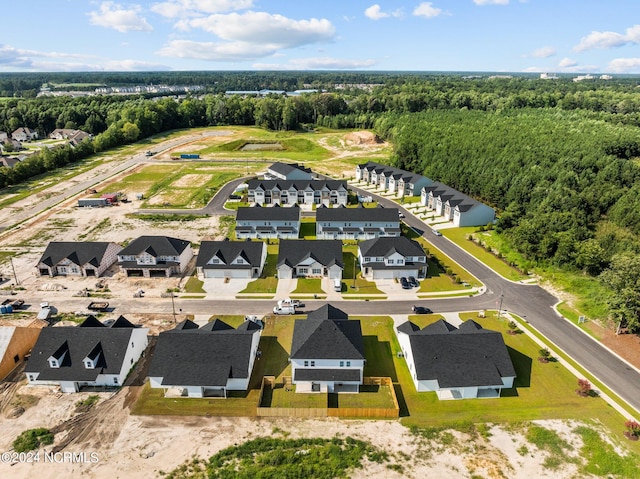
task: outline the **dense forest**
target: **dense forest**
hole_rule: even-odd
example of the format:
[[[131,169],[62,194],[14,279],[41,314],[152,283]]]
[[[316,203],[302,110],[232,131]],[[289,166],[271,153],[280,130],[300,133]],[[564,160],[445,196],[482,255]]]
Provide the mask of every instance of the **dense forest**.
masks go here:
[[[139,84],[150,82],[205,84],[208,93],[178,99],[173,97],[113,96],[14,98],[0,100],[0,130],[11,131],[25,125],[45,135],[56,128],[80,128],[95,136],[77,148],[65,147],[37,153],[12,169],[0,166],[0,187],[17,184],[27,178],[98,152],[172,129],[220,125],[255,125],[276,131],[319,128],[371,128],[394,145],[393,164],[447,184],[496,207],[500,215],[495,229],[533,264],[551,264],[601,279],[611,292],[610,315],[636,329],[640,324],[640,261],[634,260],[640,249],[640,95],[637,78],[575,82],[568,78],[550,81],[525,76],[509,78],[469,77],[451,75],[324,73],[222,73],[189,72],[177,74],[60,74],[55,80],[46,75],[0,75],[0,92],[25,92],[46,81]],[[324,91],[296,96],[270,95],[266,97],[224,96],[224,89],[281,89],[290,91],[312,85]],[[335,89],[337,83],[348,83],[347,88]]]

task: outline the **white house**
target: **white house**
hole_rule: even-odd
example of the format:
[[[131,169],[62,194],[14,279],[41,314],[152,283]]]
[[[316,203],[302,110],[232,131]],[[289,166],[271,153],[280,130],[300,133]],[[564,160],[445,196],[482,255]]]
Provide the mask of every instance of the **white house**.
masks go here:
[[[234,241],[224,240],[222,241],[203,241],[198,252],[196,263],[198,275],[204,278],[258,278],[262,273],[267,255],[267,247],[263,241]]]
[[[331,279],[342,279],[343,266],[342,253],[342,242],[338,240],[280,240],[277,267],[278,279],[289,279],[299,277],[327,277]]]
[[[285,205],[314,205],[347,205],[348,192],[346,181],[336,180],[261,180],[255,179],[247,182],[248,186],[248,202],[260,205],[280,204]]]
[[[160,333],[148,373],[151,388],[164,388],[166,396],[173,396],[194,398],[213,397],[227,397],[227,391],[247,391],[258,349],[262,326],[252,320],[248,319],[235,329],[217,318],[201,327],[189,320],[182,321],[172,330]]]
[[[13,131],[11,136],[14,140],[22,142],[33,140],[38,138],[38,132],[27,127],[21,127]]]
[[[421,329],[409,321],[396,327],[396,334],[414,384],[418,392],[435,391],[439,399],[500,398],[501,389],[513,387],[516,373],[508,351],[500,332],[484,329],[477,323],[468,319],[457,328],[442,319]]]
[[[356,180],[365,182],[369,184],[377,185],[380,189],[393,192],[399,197],[408,196],[420,196],[422,188],[431,184],[432,180],[424,176],[393,167],[369,161],[368,163],[362,164],[356,166],[355,174]]]
[[[360,242],[358,246],[358,258],[363,276],[368,279],[373,280],[399,278],[404,276],[425,277],[427,273],[427,259],[425,251],[416,241],[401,236],[392,238],[382,237]]]
[[[434,182],[433,184],[423,187],[421,193],[421,204],[431,210],[435,216],[440,216],[445,219],[460,227],[467,226],[478,226],[490,224],[495,220],[495,210],[487,205],[477,201],[462,193],[441,183]]]
[[[312,180],[313,176],[310,169],[296,163],[290,163],[276,162],[269,166],[265,175],[265,179],[295,180]]]
[[[253,238],[294,239],[299,237],[300,225],[300,209],[297,204],[289,207],[281,207],[277,204],[271,207],[264,207],[258,206],[238,208],[236,216],[236,237],[239,239]]]
[[[363,381],[363,373],[365,361],[361,325],[359,320],[349,320],[346,313],[326,303],[323,307],[308,314],[307,319],[295,321],[290,356],[293,383],[296,387],[296,393],[357,393]]]
[[[335,208],[319,207],[316,211],[316,238],[321,239],[341,239],[362,240],[386,236],[400,236],[400,228],[399,213],[397,208],[365,208],[361,206],[356,208],[339,207]]]
[[[193,256],[193,251],[189,241],[163,236],[141,236],[133,241],[118,253],[118,264],[128,277],[169,277],[173,274],[181,274],[185,272],[188,265]]]
[[[99,277],[118,260],[117,255],[123,249],[119,244],[108,242],[50,242],[41,257],[36,267],[39,276],[92,276]]]
[[[127,376],[148,345],[148,329],[136,327],[122,316],[108,327],[90,315],[84,322],[77,326],[49,327],[42,329],[24,369],[29,385],[58,385],[64,393],[79,392],[82,387],[117,387],[122,386]]]

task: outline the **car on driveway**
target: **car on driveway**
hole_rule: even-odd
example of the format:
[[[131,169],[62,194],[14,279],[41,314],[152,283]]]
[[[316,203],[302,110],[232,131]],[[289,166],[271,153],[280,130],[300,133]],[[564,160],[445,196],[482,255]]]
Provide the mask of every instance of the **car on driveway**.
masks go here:
[[[418,282],[414,276],[409,276],[407,279],[410,286],[413,287],[419,287],[419,283]]]
[[[426,307],[420,306],[415,306],[415,304],[412,308],[413,313],[418,314],[432,314],[432,310]]]
[[[400,282],[402,289],[411,289],[411,286],[408,281],[406,277],[401,277],[400,280]]]

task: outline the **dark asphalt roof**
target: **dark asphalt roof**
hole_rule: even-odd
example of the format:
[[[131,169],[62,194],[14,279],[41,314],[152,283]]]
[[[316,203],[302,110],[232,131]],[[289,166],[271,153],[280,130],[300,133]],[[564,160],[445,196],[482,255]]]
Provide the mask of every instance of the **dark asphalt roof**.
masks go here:
[[[259,266],[261,262],[263,252],[266,247],[264,243],[260,241],[253,242],[249,241],[224,241],[202,241],[196,261],[196,265],[205,269],[227,269],[231,268],[240,269],[249,269],[255,266]],[[248,264],[231,264],[237,257],[242,257]],[[217,258],[222,262],[217,264],[208,264],[213,258]]]
[[[500,332],[485,329],[471,320],[465,322],[458,329],[442,320],[421,330],[413,331],[403,325],[398,326],[398,330],[409,335],[418,380],[437,380],[440,388],[449,388],[479,386],[497,386],[502,384],[501,377],[515,377],[515,371],[507,348]]]
[[[163,256],[178,256],[190,245],[190,241],[164,236],[140,236],[134,240],[127,246],[121,250],[118,254],[122,256],[125,255],[138,255],[144,252],[148,252],[152,256],[156,257]]]
[[[292,188],[298,191],[309,189],[316,191],[326,188],[330,190],[347,189],[347,181],[339,180],[264,180],[254,179],[247,182],[249,190],[253,190],[259,187],[266,191],[275,189],[284,190],[288,190]]]
[[[291,267],[294,267],[307,258],[312,257],[326,268],[335,264],[342,268],[342,242],[339,240],[280,240],[277,267],[285,264]]]
[[[190,326],[186,328],[170,330],[160,334],[151,363],[148,376],[162,378],[161,383],[166,386],[207,386],[224,387],[230,378],[248,378],[250,374],[249,367],[253,335],[258,333],[259,329],[245,327],[235,329],[220,320],[215,320],[213,325],[209,323],[201,328]]]
[[[290,163],[276,162],[267,168],[269,170],[285,175],[285,176],[294,171],[298,171],[306,173],[311,177],[311,171],[310,169],[296,163]]]
[[[342,221],[365,222],[394,222],[399,224],[398,208],[318,208],[316,211],[316,222]]]
[[[360,321],[344,319],[313,319],[314,315],[310,312],[311,319],[295,320],[291,351],[291,359],[364,359],[364,348]],[[326,316],[324,311],[317,316]]]
[[[239,207],[236,214],[236,221],[288,221],[297,222],[300,218],[300,209],[297,205],[289,207],[282,207],[278,206],[268,207],[262,207],[258,206],[250,207]]]
[[[37,379],[47,381],[93,381],[101,374],[120,374],[125,356],[134,327],[119,327],[114,328],[106,327],[91,316],[78,326],[62,327],[50,327],[42,329],[25,368],[26,373],[40,373]],[[87,369],[82,360],[99,349],[103,352],[95,369]],[[60,368],[50,368],[48,358],[54,355],[60,357],[64,354]]]
[[[403,236],[397,237],[381,237],[360,242],[359,247],[362,257],[385,257],[396,252],[405,257],[410,256],[427,256],[424,250],[418,243]]]
[[[99,266],[107,249],[111,243],[107,242],[50,242],[41,257],[39,263],[43,263],[50,267],[55,265],[67,258],[74,263],[80,266],[87,264],[95,266]]]

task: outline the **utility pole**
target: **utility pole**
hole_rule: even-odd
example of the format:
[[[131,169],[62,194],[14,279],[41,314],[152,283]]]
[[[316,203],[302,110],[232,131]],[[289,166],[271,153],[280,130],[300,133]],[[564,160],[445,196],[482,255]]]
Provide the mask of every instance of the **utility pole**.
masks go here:
[[[177,323],[176,316],[175,306],[174,299],[174,293],[175,292],[171,291],[171,296],[172,308],[174,323]]]
[[[503,294],[501,294],[500,297],[500,302],[498,312],[497,319],[500,319],[502,307],[503,301]]]
[[[352,288],[355,289],[356,287],[356,282],[357,268],[356,270],[357,259],[355,255],[354,256],[354,260],[353,277],[353,283]]]
[[[14,265],[12,259],[12,257],[10,257],[10,261],[12,269],[15,282],[16,286],[19,286],[20,283],[19,282],[16,273]]]

